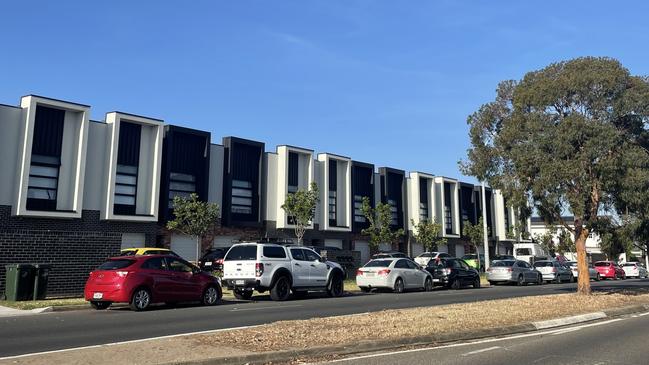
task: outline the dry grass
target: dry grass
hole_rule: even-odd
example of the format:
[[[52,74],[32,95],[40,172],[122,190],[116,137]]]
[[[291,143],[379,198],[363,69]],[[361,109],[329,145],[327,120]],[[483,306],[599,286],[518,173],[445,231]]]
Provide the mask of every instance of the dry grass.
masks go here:
[[[484,328],[491,328],[549,319],[636,304],[649,304],[649,293],[637,293],[619,292],[617,293],[598,293],[591,296],[582,296],[575,294],[554,295],[531,297],[399,310],[391,310],[361,315],[278,322],[254,328],[227,332],[216,335],[201,335],[194,338],[196,345],[206,346],[226,346],[255,351],[267,351],[308,348],[315,346],[344,344],[367,340],[385,340],[397,338],[452,333]]]
[[[65,299],[52,299],[29,301],[0,301],[0,306],[10,307],[15,309],[28,310],[39,308],[61,306],[79,305],[88,304],[83,298],[67,298]]]

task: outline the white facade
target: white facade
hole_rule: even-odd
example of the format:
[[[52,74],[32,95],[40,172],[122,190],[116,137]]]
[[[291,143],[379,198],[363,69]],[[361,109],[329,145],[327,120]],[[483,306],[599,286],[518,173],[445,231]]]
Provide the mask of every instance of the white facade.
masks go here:
[[[316,163],[316,178],[320,196],[316,215],[315,219],[319,224],[320,229],[331,231],[350,232],[352,228],[351,184],[351,158],[325,153],[319,154]],[[330,167],[334,162],[336,166],[336,187],[334,190],[330,185]],[[332,217],[334,217],[335,225],[331,225]]]
[[[407,196],[406,205],[409,218],[407,224],[408,230],[413,231],[414,227],[424,218],[432,222],[439,222],[440,218],[438,210],[436,207],[438,203],[436,198],[435,177],[432,175],[420,172],[410,172],[409,176],[406,180],[407,192]],[[426,183],[427,200],[424,213],[424,208],[421,204],[421,184]]]
[[[450,238],[459,238],[460,236],[459,198],[458,180],[442,177],[435,177],[435,203],[436,216],[440,217],[439,222],[442,226],[442,236]],[[447,193],[444,186],[447,183],[450,187],[450,212],[446,211],[445,203]],[[450,233],[448,230],[450,227]]]

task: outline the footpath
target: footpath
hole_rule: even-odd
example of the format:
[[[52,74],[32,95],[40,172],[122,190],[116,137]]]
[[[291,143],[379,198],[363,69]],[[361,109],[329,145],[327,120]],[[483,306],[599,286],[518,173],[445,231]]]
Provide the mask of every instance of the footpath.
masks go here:
[[[391,310],[355,315],[279,322],[253,327],[206,332],[199,334],[134,341],[116,344],[94,346],[80,349],[0,359],[0,365],[17,364],[29,365],[58,363],[67,364],[213,364],[275,364],[308,361],[318,359],[333,359],[346,355],[403,348],[424,347],[489,337],[521,333],[649,311],[649,290],[596,293],[591,296],[568,294],[540,296],[398,310]]]

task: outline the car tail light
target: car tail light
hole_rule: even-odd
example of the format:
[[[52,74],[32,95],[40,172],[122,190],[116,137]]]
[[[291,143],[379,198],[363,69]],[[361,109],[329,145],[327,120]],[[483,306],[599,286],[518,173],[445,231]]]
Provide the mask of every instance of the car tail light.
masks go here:
[[[514,270],[510,267],[509,267],[505,270],[508,272],[512,272]]]
[[[116,273],[119,277],[123,278],[127,276],[130,273],[127,271],[116,271]]]
[[[554,273],[558,272],[557,271],[557,269],[556,268],[552,268],[551,272],[552,271]]]
[[[218,259],[213,262],[216,264],[223,264],[223,259],[221,258],[222,259]]]
[[[377,272],[377,274],[381,276],[385,276],[390,275],[388,274],[392,271],[388,269],[382,269]]]
[[[362,270],[358,269],[356,273],[357,276],[362,276],[364,272]]]
[[[257,262],[255,265],[255,273],[256,277],[260,277],[263,275],[264,269],[263,263],[261,263]]]
[[[490,266],[487,270],[487,272],[492,272],[493,270]]]

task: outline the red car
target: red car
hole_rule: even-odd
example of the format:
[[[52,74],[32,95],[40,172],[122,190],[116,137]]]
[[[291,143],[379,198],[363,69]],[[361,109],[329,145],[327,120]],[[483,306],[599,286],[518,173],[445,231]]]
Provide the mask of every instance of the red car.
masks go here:
[[[610,261],[599,261],[594,263],[595,270],[599,273],[601,278],[604,279],[608,278],[617,280],[620,279],[626,279],[626,275],[624,270],[614,262]]]
[[[84,292],[85,300],[89,301],[94,309],[105,309],[115,302],[129,303],[132,309],[138,311],[146,309],[150,304],[160,302],[173,303],[185,301],[200,301],[205,305],[215,305],[222,296],[222,290],[217,278],[202,271],[181,258],[170,255],[149,255],[145,256],[127,256],[111,258],[91,273],[86,283]]]

